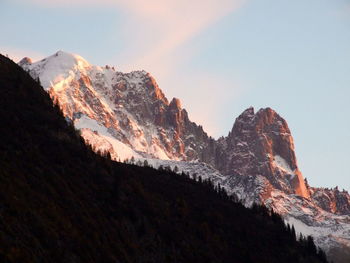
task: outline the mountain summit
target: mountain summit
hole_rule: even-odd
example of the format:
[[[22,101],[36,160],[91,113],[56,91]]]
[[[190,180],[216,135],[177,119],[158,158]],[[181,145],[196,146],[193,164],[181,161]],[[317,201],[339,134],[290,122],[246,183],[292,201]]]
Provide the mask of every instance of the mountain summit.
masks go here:
[[[255,114],[252,107],[246,110],[237,118],[231,131],[228,136],[225,151],[230,153],[227,164],[226,174],[233,174],[241,176],[247,175],[261,175],[267,178],[273,187],[281,190],[287,193],[299,195],[306,198],[310,198],[310,193],[306,187],[301,173],[298,168],[294,148],[293,140],[286,121],[282,118],[271,108],[261,109]]]

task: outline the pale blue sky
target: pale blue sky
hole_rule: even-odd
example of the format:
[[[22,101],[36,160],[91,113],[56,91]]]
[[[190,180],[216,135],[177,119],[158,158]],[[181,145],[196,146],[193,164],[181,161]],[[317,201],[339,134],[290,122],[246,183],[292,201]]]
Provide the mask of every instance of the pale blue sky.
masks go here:
[[[228,133],[236,117],[247,107],[271,107],[287,120],[293,135],[300,169],[312,185],[328,187],[337,186],[350,190],[350,35],[350,1],[340,0],[263,0],[215,0],[172,1],[168,0],[99,0],[71,0],[0,0],[0,51],[16,59],[26,55],[38,59],[60,50],[79,54],[93,64],[101,65],[110,64],[124,71],[135,69],[145,69],[155,76],[161,88],[169,98],[178,96],[190,115],[191,119],[203,125],[210,135],[217,137]]]

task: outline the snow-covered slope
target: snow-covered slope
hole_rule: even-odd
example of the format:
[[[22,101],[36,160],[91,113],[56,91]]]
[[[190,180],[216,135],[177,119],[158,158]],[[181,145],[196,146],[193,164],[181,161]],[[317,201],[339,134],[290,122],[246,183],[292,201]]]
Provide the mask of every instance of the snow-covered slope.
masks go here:
[[[292,136],[286,121],[270,108],[262,109],[256,112],[250,107],[237,118],[228,136],[215,140],[207,135],[201,127],[190,121],[186,110],[182,109],[180,101],[175,98],[169,102],[151,75],[144,71],[136,71],[128,73],[119,72],[110,66],[100,67],[90,64],[80,56],[60,51],[51,56],[34,63],[27,57],[18,63],[43,85],[54,101],[58,102],[67,120],[73,122],[76,128],[80,130],[83,137],[97,151],[110,153],[113,159],[122,160],[134,158],[141,164],[145,161],[155,167],[177,167],[178,171],[188,173],[192,178],[200,176],[204,179],[210,178],[215,183],[224,187],[229,194],[234,194],[248,206],[256,202],[264,203],[284,216],[287,221],[294,224],[297,231],[314,236],[317,244],[327,250],[339,246],[350,247],[350,195],[337,189],[325,189],[308,187],[297,165]]]

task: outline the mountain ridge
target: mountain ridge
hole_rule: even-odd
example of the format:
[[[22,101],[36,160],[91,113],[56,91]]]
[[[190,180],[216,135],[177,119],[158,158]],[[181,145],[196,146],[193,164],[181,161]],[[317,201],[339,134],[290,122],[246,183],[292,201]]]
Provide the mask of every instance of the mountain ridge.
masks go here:
[[[34,77],[39,79],[52,98],[59,103],[64,115],[81,131],[82,137],[98,151],[108,151],[115,160],[131,159],[132,157],[161,165],[159,161],[150,161],[155,158],[175,167],[186,170],[193,177],[197,174],[196,170],[202,162],[212,167],[203,169],[208,173],[203,176],[224,187],[228,193],[236,195],[249,207],[255,202],[262,203],[279,212],[296,225],[297,231],[314,233],[317,244],[328,250],[340,242],[350,248],[350,207],[349,203],[350,197],[348,193],[340,194],[332,190],[328,191],[310,187],[306,184],[297,164],[292,136],[286,121],[270,108],[262,109],[256,112],[251,106],[238,117],[227,137],[221,137],[217,140],[210,137],[200,126],[189,120],[187,111],[181,108],[181,102],[175,98],[169,102],[153,77],[145,71],[136,71],[128,73],[121,73],[108,66],[104,67],[91,66],[87,61],[66,69],[66,59],[61,66],[60,56],[67,57],[68,53],[58,52],[48,58],[31,64],[25,60],[22,67]],[[50,71],[54,63],[54,74]],[[56,68],[64,70],[57,73]],[[330,227],[335,229],[329,231]]]
[[[158,171],[149,167],[141,167],[111,161],[108,154],[102,156],[94,153],[90,146],[86,145],[79,134],[37,82],[11,60],[0,55],[0,117],[4,125],[0,126],[1,137],[0,144],[0,261],[5,263],[20,262],[223,262],[248,262],[271,263],[285,262],[316,263],[327,262],[324,253],[316,248],[311,237],[297,241],[295,233],[290,227],[285,225],[280,216],[262,206],[255,206],[249,209],[234,201],[221,189],[214,188],[210,181],[201,182],[190,179],[184,174],[178,174],[162,169]]]

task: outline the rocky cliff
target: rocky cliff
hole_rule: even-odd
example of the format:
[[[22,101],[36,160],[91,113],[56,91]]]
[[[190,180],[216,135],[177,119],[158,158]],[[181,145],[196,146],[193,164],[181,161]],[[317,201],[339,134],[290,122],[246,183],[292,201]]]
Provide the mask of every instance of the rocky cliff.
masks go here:
[[[331,213],[342,215],[350,215],[350,196],[348,192],[343,189],[344,190],[340,191],[339,192],[338,187],[332,189],[326,188],[319,188],[311,187],[310,190],[312,196],[312,200],[323,209]]]
[[[306,187],[301,173],[298,168],[294,150],[293,138],[292,137],[286,121],[282,118],[273,110],[269,108],[261,109],[255,114],[252,107],[244,111],[236,120],[231,131],[226,139],[224,151],[228,154],[226,164],[223,170],[225,174],[231,174],[239,176],[251,175],[256,176],[260,175],[266,178],[273,187],[288,193],[294,193],[306,198],[310,198],[310,193]]]
[[[129,73],[118,72],[112,67],[99,67],[91,65],[80,56],[59,51],[53,55],[34,64],[27,58],[23,59],[19,64],[25,69],[29,71],[34,78],[39,78],[43,86],[49,93],[54,100],[58,102],[65,116],[74,122],[80,129],[84,129],[83,134],[90,142],[100,142],[94,146],[99,149],[101,144],[112,144],[114,158],[123,160],[132,156],[164,159],[187,160],[193,160],[202,159],[203,152],[212,139],[204,132],[202,128],[189,120],[186,110],[182,108],[179,99],[173,98],[170,103],[158,86],[154,78],[148,73],[144,71],[136,71]],[[85,129],[95,131],[95,135],[104,135],[102,139],[98,139]],[[122,151],[117,145],[124,144]],[[105,128],[104,134],[98,126]],[[97,129],[90,129],[92,124]]]

